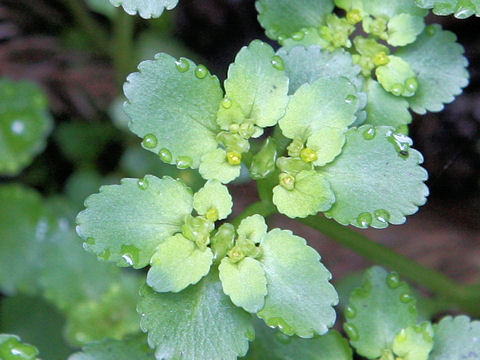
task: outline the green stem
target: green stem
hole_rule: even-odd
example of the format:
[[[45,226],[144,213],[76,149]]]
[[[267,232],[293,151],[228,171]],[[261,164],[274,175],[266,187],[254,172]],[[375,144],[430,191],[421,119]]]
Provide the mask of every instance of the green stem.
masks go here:
[[[75,19],[78,25],[82,27],[84,31],[91,39],[98,51],[102,53],[108,53],[109,48],[108,35],[105,31],[103,27],[92,17],[90,13],[86,8],[84,2],[79,0],[66,0],[66,4]]]
[[[300,222],[318,230],[342,245],[347,247],[374,263],[382,265],[396,271],[402,276],[442,297],[446,300],[455,304],[473,315],[480,315],[480,292],[477,287],[473,286],[469,287],[457,283],[450,278],[432,269],[425,267],[410,259],[404,256],[399,254],[385,246],[377,243],[371,240],[367,237],[347,227],[320,216],[313,216],[303,219],[299,219]]]
[[[125,78],[133,68],[133,62],[135,59],[133,47],[134,17],[129,15],[119,8],[117,10],[114,25],[114,38],[112,52],[113,50],[112,56],[116,71],[116,77],[117,83],[121,86],[125,80]]]
[[[274,206],[271,202],[265,201],[260,201],[252,204],[248,207],[239,215],[231,223],[237,228],[240,223],[243,219],[247,217],[255,214],[259,214],[266,217],[273,214],[276,210]]]

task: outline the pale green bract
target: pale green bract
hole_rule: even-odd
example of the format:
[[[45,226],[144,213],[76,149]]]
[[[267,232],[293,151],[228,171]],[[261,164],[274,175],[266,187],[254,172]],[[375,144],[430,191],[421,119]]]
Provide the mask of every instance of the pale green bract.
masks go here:
[[[429,358],[429,360],[445,360],[476,359],[480,358],[480,320],[471,321],[467,316],[463,316],[454,317],[448,316],[442,319],[438,324],[434,325],[434,346]]]
[[[187,187],[181,182],[168,177],[158,178],[154,176],[148,175],[143,179],[123,179],[120,185],[102,186],[98,194],[91,195],[85,202],[86,209],[77,216],[77,232],[85,242],[85,247],[104,260],[114,262],[121,266],[132,266],[136,268],[141,268],[149,264],[156,247],[168,237],[181,231],[185,216],[190,214],[193,208],[193,196]]]
[[[153,360],[154,358],[153,354],[148,346],[144,336],[137,336],[122,340],[106,339],[101,341],[88,344],[82,347],[82,351],[71,355],[67,360]]]
[[[419,7],[427,9],[432,9],[433,13],[437,15],[447,15],[454,14],[455,17],[459,19],[464,19],[469,17],[475,14],[477,17],[480,16],[480,0],[415,0],[415,2]]]
[[[214,209],[219,216],[212,221],[225,219],[231,213],[233,204],[231,196],[228,191],[228,188],[216,180],[208,180],[205,184],[198,192],[194,194],[193,201],[193,206],[199,215],[206,215],[210,209]]]
[[[234,63],[230,65],[227,78],[224,84],[227,99],[238,105],[242,116],[238,123],[249,122],[261,127],[274,126],[283,115],[288,101],[288,80],[281,62],[275,57],[275,52],[271,46],[259,40],[253,40],[248,47],[243,47],[236,56]],[[218,124],[227,130],[231,122],[222,117],[227,116],[230,109],[237,110],[233,107],[227,108],[221,105],[217,120]]]
[[[387,33],[388,37],[387,41],[390,45],[398,47],[399,46],[404,46],[411,43],[415,41],[418,35],[422,32],[425,27],[425,22],[423,17],[419,16],[413,16],[409,14],[402,13],[395,16],[389,20]]]
[[[140,325],[143,331],[148,332],[148,341],[150,346],[155,349],[155,355],[157,360],[184,359],[182,360],[212,359],[235,360],[239,356],[245,355],[248,349],[248,341],[254,339],[254,330],[251,319],[248,313],[232,304],[229,298],[223,293],[221,284],[218,278],[218,272],[212,270],[209,275],[202,279],[198,284],[190,286],[180,293],[155,293],[149,286],[144,286],[141,290],[141,300],[137,308],[141,316]]]
[[[415,95],[407,99],[412,110],[420,114],[424,114],[428,111],[433,111],[437,112],[443,110],[444,104],[452,102],[455,96],[460,94],[463,88],[468,85],[469,79],[469,75],[466,69],[468,63],[467,59],[463,56],[464,50],[462,46],[456,42],[456,36],[451,32],[443,30],[440,25],[435,24],[427,26],[423,33],[419,36],[416,42],[400,49],[394,54],[409,63],[417,77],[418,85]]]
[[[151,266],[147,276],[147,284],[153,288],[156,292],[179,292],[191,284],[197,283],[204,276],[209,273],[213,258],[213,254],[210,248],[203,249],[199,249],[194,242],[186,238],[180,233],[166,239],[166,240],[158,246],[151,259]]]
[[[265,272],[261,263],[255,259],[247,257],[234,264],[229,258],[224,258],[221,262],[219,268],[219,274],[224,293],[229,296],[233,303],[251,313],[255,313],[263,308],[264,304],[264,300],[267,292]]]
[[[217,148],[217,142],[215,137],[219,129],[216,121],[216,113],[223,95],[218,79],[214,76],[210,75],[205,67],[201,65],[196,65],[190,60],[183,58],[178,60],[164,53],[156,54],[155,60],[142,62],[138,67],[139,71],[128,76],[123,89],[128,100],[124,105],[125,111],[131,120],[129,126],[131,131],[143,138],[142,146],[148,150],[160,155],[161,160],[182,168],[190,167],[198,168],[202,155],[206,154]]]
[[[134,15],[137,13],[144,19],[156,18],[160,17],[165,9],[170,10],[174,8],[178,4],[178,0],[110,0],[111,4],[117,7],[122,6],[125,11],[130,15]]]
[[[405,360],[428,360],[430,351],[432,350],[433,344],[433,329],[431,323],[427,322],[423,322],[423,323],[403,329],[397,334],[392,345],[392,349],[395,354]]]
[[[237,229],[237,232],[239,239],[249,239],[255,243],[259,243],[266,233],[267,231],[267,225],[263,216],[256,214],[255,215],[249,216],[242,220]]]
[[[293,2],[289,0],[257,0],[256,5],[257,11],[259,12],[258,19],[263,28],[265,28],[267,36],[275,40],[280,36],[289,37],[295,32],[305,27],[318,26],[322,24],[325,16],[330,13],[334,9],[333,0],[301,0]]]
[[[16,175],[24,168],[29,165],[35,156],[42,151],[45,146],[46,139],[52,127],[52,120],[47,108],[47,101],[46,97],[39,87],[33,83],[24,81],[15,82],[8,80],[0,79],[0,175],[6,175],[11,176]]]
[[[222,183],[229,183],[240,175],[241,167],[240,165],[233,165],[229,164],[226,158],[227,154],[225,150],[220,148],[218,148],[202,156],[201,163],[199,168],[199,172],[203,178],[208,179],[216,179]]]
[[[345,225],[349,224],[364,228],[371,226],[377,228],[384,228],[390,224],[400,224],[406,221],[405,216],[415,213],[420,205],[423,205],[429,192],[424,182],[427,178],[427,173],[420,165],[423,161],[422,155],[417,151],[410,148],[412,143],[411,139],[404,135],[396,132],[390,127],[374,127],[367,124],[358,128],[351,128],[346,135],[346,142],[342,152],[332,163],[319,170],[329,182],[336,198],[333,207],[325,213],[327,217],[333,218],[338,222]]]
[[[267,294],[264,308],[256,314],[263,319],[268,326],[277,328],[286,335],[297,335],[308,339],[316,334],[325,334],[335,321],[336,315],[333,306],[338,303],[338,296],[334,288],[329,282],[331,275],[321,262],[319,254],[312,248],[308,246],[303,238],[294,235],[288,230],[273,229],[261,240],[262,257],[258,260],[263,264],[267,281]]]
[[[378,359],[382,354],[384,349],[390,349],[395,337],[402,329],[416,324],[417,312],[414,298],[411,294],[408,285],[400,280],[396,273],[388,273],[380,267],[373,267],[365,272],[361,286],[351,293],[348,306],[345,310],[346,321],[344,325],[344,329],[349,337],[351,345],[356,349],[357,353],[370,359]]]

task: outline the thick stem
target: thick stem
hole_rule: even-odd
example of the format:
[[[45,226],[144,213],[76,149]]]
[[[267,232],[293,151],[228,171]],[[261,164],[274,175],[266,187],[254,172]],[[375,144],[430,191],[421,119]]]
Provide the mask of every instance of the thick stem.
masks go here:
[[[116,79],[119,86],[121,86],[125,80],[125,78],[133,68],[133,63],[135,59],[133,47],[134,17],[129,15],[119,8],[117,10],[114,25],[114,39],[112,56],[116,71]]]

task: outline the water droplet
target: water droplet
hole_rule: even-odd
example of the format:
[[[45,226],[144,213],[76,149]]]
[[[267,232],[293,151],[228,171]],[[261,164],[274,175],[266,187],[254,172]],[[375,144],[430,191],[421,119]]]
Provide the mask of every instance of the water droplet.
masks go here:
[[[406,342],[407,340],[407,334],[405,329],[401,329],[400,331],[395,338],[395,341],[402,343]]]
[[[184,58],[179,58],[175,63],[177,70],[183,73],[189,70],[190,66],[190,64],[188,60]]]
[[[149,184],[148,181],[149,180],[143,179],[138,179],[137,183],[138,187],[142,190],[146,190],[147,189]]]
[[[165,148],[161,148],[163,149],[160,149],[159,153],[158,153],[161,160],[166,163],[170,163],[172,160],[172,156],[171,152],[167,149]]]
[[[290,326],[288,325],[284,319],[277,317],[273,317],[275,318],[271,318],[266,321],[267,325],[273,328],[277,328],[281,330],[284,334],[289,335],[293,335],[294,333],[294,329]]]
[[[352,94],[348,95],[345,99],[345,103],[350,104],[354,103],[357,99],[357,97],[355,95]]]
[[[195,75],[198,79],[202,79],[206,77],[208,75],[208,71],[206,67],[203,65],[198,65],[195,70]]]
[[[434,25],[429,25],[428,27],[427,25],[426,31],[427,35],[432,36],[434,36],[436,33],[436,29]]]
[[[357,224],[363,228],[366,228],[372,224],[372,215],[369,213],[367,212],[363,212],[365,213],[361,213],[357,218]]]
[[[413,297],[408,293],[404,293],[400,295],[400,301],[404,303],[408,303],[412,301],[413,299]]]
[[[369,140],[370,140],[374,139],[376,135],[376,131],[375,127],[371,126],[369,127],[363,131],[363,135],[364,139]]]
[[[398,288],[400,286],[401,282],[399,275],[395,272],[392,272],[388,274],[386,278],[386,282],[389,288],[394,289]]]
[[[357,312],[355,308],[351,306],[347,306],[345,309],[344,313],[346,318],[349,319],[353,319],[357,314]]]
[[[146,148],[148,149],[152,149],[156,147],[158,143],[158,141],[155,135],[151,134],[146,134],[142,141],[142,145]]]
[[[281,35],[280,34],[277,38],[277,40],[280,44],[286,39],[285,36]]]
[[[130,245],[122,245],[121,248],[122,258],[125,263],[125,265],[134,266],[139,262],[140,251],[137,247]]]
[[[98,255],[99,258],[105,261],[107,261],[110,257],[111,254],[109,249],[106,249]]]
[[[19,120],[14,120],[11,125],[11,132],[17,135],[22,135],[25,129],[25,125],[23,121]]]
[[[86,239],[85,243],[89,245],[90,246],[96,245],[95,244],[96,242],[94,238],[90,237]]]
[[[229,98],[226,97],[222,100],[221,104],[223,108],[227,109],[231,108],[232,104],[232,102]]]
[[[392,143],[400,157],[404,158],[404,159],[408,158],[409,154],[408,150],[412,144],[412,140],[407,136],[401,133],[387,133],[387,137],[388,141]]]
[[[285,69],[284,63],[282,58],[276,55],[272,57],[271,62],[272,66],[276,69],[280,71],[286,70]]]
[[[355,325],[348,323],[344,323],[344,325],[343,327],[350,340],[354,341],[358,341],[359,340],[359,336],[357,328],[356,329]]]
[[[398,84],[394,84],[391,88],[391,91],[390,91],[393,95],[397,96],[401,96],[404,90],[404,85],[399,83],[396,83]]]
[[[390,221],[390,216],[389,212],[383,209],[379,209],[374,212],[374,214],[375,218],[379,221],[383,223],[388,223],[389,219]]]
[[[293,33],[291,37],[292,37],[293,40],[298,41],[299,41],[303,40],[305,36],[304,32],[300,31]]]
[[[177,158],[176,165],[178,169],[185,169],[189,168],[193,165],[193,161],[190,157],[186,156],[180,156]]]
[[[238,152],[234,151],[228,151],[226,155],[227,162],[231,165],[237,166],[235,165],[240,165],[242,160],[242,154]]]
[[[405,86],[409,92],[414,93],[417,91],[418,87],[418,82],[415,76],[411,78],[407,79],[405,83]]]

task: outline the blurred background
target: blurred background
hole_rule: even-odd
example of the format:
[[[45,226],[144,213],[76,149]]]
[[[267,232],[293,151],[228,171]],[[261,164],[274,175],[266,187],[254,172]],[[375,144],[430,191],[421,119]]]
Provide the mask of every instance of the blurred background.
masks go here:
[[[166,52],[176,57],[183,56],[204,64],[223,81],[228,67],[241,47],[258,38],[277,46],[265,36],[257,21],[254,0],[182,0],[174,10],[165,12],[160,19],[144,20],[137,16],[132,17],[113,7],[105,0],[0,0],[0,78],[30,80],[39,85],[47,95],[51,114],[55,124],[42,152],[19,174],[0,177],[2,183],[20,183],[37,190],[46,198],[61,194],[68,199],[73,213],[81,209],[84,199],[102,184],[117,183],[121,177],[141,177],[146,174],[179,176],[195,189],[201,187],[202,181],[194,171],[179,171],[168,165],[161,164],[155,156],[140,147],[140,139],[127,130],[127,120],[122,111],[121,83],[141,60],[150,59],[158,52]],[[428,183],[431,193],[428,203],[401,226],[391,226],[385,230],[369,230],[361,231],[370,237],[425,265],[439,270],[462,282],[471,283],[480,282],[480,37],[480,19],[474,17],[464,20],[447,17],[430,16],[426,22],[435,22],[454,32],[465,49],[471,77],[470,84],[454,103],[447,105],[444,112],[415,116],[410,132],[415,146],[425,157],[424,165],[430,175]],[[4,297],[0,299],[0,332],[16,332],[30,342],[49,344],[43,348],[56,347],[61,352],[43,356],[47,359],[60,359],[69,351],[60,335],[33,335],[35,326],[61,332],[63,317],[46,302],[38,311],[40,300],[30,297]],[[290,229],[307,239],[322,254],[322,260],[333,274],[335,282],[370,265],[363,258],[317,233],[279,215],[273,222],[276,226]],[[239,182],[231,186],[237,215],[245,206],[257,199],[255,185]],[[127,40],[131,30],[134,34],[133,42]]]

